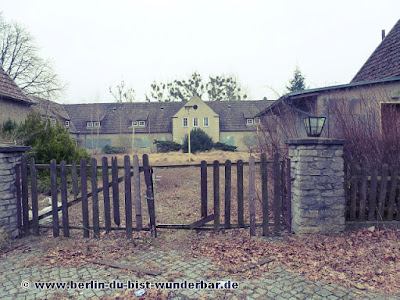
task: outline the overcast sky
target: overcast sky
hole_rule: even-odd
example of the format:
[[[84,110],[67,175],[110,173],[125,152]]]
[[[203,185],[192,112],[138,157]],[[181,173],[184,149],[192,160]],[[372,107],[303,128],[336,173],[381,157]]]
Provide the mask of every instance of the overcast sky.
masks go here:
[[[69,86],[60,103],[111,102],[112,98],[108,91],[108,86],[118,84],[122,79],[136,90],[138,101],[144,101],[144,94],[149,91],[152,80],[165,81],[187,77],[196,70],[205,78],[209,75],[235,74],[244,86],[248,88],[251,99],[277,99],[277,94],[283,94],[297,64],[306,77],[307,84],[312,88],[349,82],[380,42],[382,28],[388,33],[400,17],[400,0],[388,0],[285,1],[229,0],[200,1],[182,0],[112,0],[107,1],[95,0],[0,0],[0,8],[6,20],[12,20],[22,24],[35,36],[43,57],[54,59],[55,70]]]

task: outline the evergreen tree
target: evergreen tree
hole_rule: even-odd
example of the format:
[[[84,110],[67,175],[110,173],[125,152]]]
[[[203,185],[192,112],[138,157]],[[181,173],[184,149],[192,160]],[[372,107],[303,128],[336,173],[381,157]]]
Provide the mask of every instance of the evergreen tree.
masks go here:
[[[290,93],[295,92],[299,92],[304,90],[307,88],[305,82],[305,78],[304,76],[301,72],[299,67],[297,65],[294,71],[293,76],[293,77],[289,82],[289,83],[286,87],[287,91]]]

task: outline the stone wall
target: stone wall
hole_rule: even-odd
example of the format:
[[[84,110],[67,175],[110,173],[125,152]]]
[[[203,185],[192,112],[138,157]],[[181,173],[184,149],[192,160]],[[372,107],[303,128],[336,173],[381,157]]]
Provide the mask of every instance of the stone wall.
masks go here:
[[[345,227],[345,210],[346,206],[344,184],[344,171],[343,150],[344,140],[315,138],[289,140],[289,155],[291,163],[292,195],[292,229],[294,233],[302,234],[321,233],[335,233],[344,231]]]
[[[16,237],[18,235],[17,214],[17,210],[16,179],[16,170],[15,166],[21,161],[22,154],[30,148],[28,147],[12,146],[0,144],[0,228],[4,228],[7,233],[12,237]]]

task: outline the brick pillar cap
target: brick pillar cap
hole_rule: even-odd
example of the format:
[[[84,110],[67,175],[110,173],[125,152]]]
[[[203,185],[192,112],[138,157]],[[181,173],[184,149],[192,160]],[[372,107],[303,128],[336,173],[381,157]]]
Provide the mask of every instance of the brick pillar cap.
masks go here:
[[[20,146],[12,144],[10,144],[0,143],[0,153],[13,152],[22,152],[29,151],[30,149],[30,147],[24,146]]]
[[[286,144],[291,145],[339,145],[343,145],[347,143],[347,140],[342,139],[322,138],[317,138],[311,137],[313,138],[306,138],[290,139],[285,142]]]

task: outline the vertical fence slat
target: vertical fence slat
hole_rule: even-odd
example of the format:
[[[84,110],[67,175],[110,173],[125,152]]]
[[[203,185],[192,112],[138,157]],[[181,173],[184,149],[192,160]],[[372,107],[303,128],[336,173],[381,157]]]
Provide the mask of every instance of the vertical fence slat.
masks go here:
[[[83,231],[83,236],[87,238],[88,236],[89,238],[89,215],[88,200],[87,196],[88,192],[87,185],[87,172],[86,161],[85,159],[81,159],[80,164],[80,170],[81,188],[82,210],[82,223],[84,228]]]
[[[261,156],[261,164],[260,168],[261,176],[262,200],[262,205],[263,219],[262,224],[263,232],[263,236],[265,236],[269,234],[269,222],[268,209],[269,211],[268,204],[268,179],[267,158],[266,153],[262,153]]]
[[[352,163],[351,170],[351,183],[350,190],[351,188],[350,197],[350,220],[353,221],[356,219],[356,200],[358,188],[358,184],[357,167],[355,163]]]
[[[34,158],[32,158],[31,161],[30,165],[31,183],[31,189],[32,209],[32,224],[33,234],[36,236],[40,235],[39,234],[39,210],[38,201],[37,180],[37,171],[36,171]]]
[[[384,164],[382,168],[382,172],[380,184],[380,189],[378,201],[378,212],[377,219],[378,221],[382,221],[384,217],[384,206],[386,198],[387,190],[388,170],[388,165],[386,164]]]
[[[63,236],[65,237],[69,237],[69,227],[68,206],[67,185],[67,174],[66,163],[65,161],[61,161],[60,166],[60,174],[61,180],[60,178],[61,188],[61,194],[62,212],[62,216]]]
[[[150,219],[150,224],[152,235],[155,239],[157,237],[156,224],[155,210],[154,197],[154,193],[152,177],[152,170],[150,166],[149,167],[149,162],[148,155],[144,153],[143,158],[143,168],[145,177],[146,185],[146,191],[148,208]]]
[[[140,186],[140,176],[139,163],[139,159],[137,155],[133,155],[133,171],[134,191],[135,212],[136,216],[136,226],[138,230],[141,230],[143,226],[142,215],[141,201]]]
[[[72,187],[72,191],[74,199],[77,199],[77,196],[79,193],[78,179],[77,172],[76,161],[74,161],[72,162],[71,173]]]
[[[369,194],[368,199],[368,206],[369,210],[368,215],[368,219],[369,221],[373,221],[375,218],[376,205],[377,187],[378,171],[376,167],[375,166],[372,170],[371,174],[371,185]]]
[[[56,161],[57,160],[53,159],[50,162],[50,168],[51,186],[51,190],[52,210],[52,218],[53,236],[58,238],[59,234],[59,225],[58,210],[57,189],[57,170]]]
[[[279,154],[277,151],[274,155],[274,231],[277,236],[280,232],[280,224],[282,207],[281,206],[281,197],[280,176],[280,167]]]
[[[391,183],[389,197],[387,213],[388,213],[387,218],[388,221],[392,221],[393,219],[394,208],[395,202],[396,191],[398,182],[398,175],[399,167],[397,166],[393,166],[391,170]]]
[[[366,209],[367,189],[367,172],[365,167],[362,167],[361,172],[361,177],[360,196],[360,202],[359,219],[360,221],[364,221],[366,217],[365,215]]]
[[[291,198],[292,200],[291,189],[291,165],[290,160],[291,159],[287,158],[286,163],[286,186],[287,190],[286,201],[286,228],[289,233],[291,233],[292,213]]]
[[[91,158],[90,168],[91,170],[91,181],[92,203],[92,212],[94,236],[97,238],[100,238],[99,214],[99,207],[97,189],[98,185],[97,180],[97,161],[95,158]]]
[[[22,211],[23,229],[24,235],[28,235],[29,233],[29,214],[28,183],[28,176],[27,159],[25,155],[22,156],[21,165],[21,170],[22,192]]]
[[[243,201],[244,197],[243,180],[243,161],[238,159],[237,164],[237,199],[238,217],[238,221],[239,227],[243,227],[244,225],[244,205]]]
[[[111,210],[110,204],[109,189],[109,178],[108,161],[107,157],[103,157],[102,160],[102,174],[103,190],[104,210],[105,222],[106,232],[110,232],[111,230],[111,214],[110,210]]]
[[[225,163],[225,228],[231,228],[231,162],[232,161],[228,160]]]
[[[201,160],[201,218],[203,218],[207,217],[207,171],[207,163],[204,159],[202,162]]]
[[[20,234],[21,234],[23,230],[22,217],[22,209],[21,182],[21,164],[18,164],[15,166],[16,170],[16,184],[17,204],[17,225],[19,233]]]
[[[118,162],[117,157],[112,157],[112,180],[113,200],[113,210],[114,222],[119,228],[120,224],[120,213],[119,194],[118,173]]]
[[[213,181],[214,201],[214,230],[219,230],[220,228],[220,202],[219,187],[219,161],[215,160],[213,164]]]
[[[127,154],[124,157],[124,171],[125,193],[125,205],[126,227],[126,234],[128,239],[132,239],[133,238],[132,231],[133,233],[132,226],[132,207],[131,186],[131,179],[130,162],[130,158]]]
[[[250,225],[250,236],[255,236],[255,184],[255,160],[253,156],[250,156],[249,161],[249,205]]]

